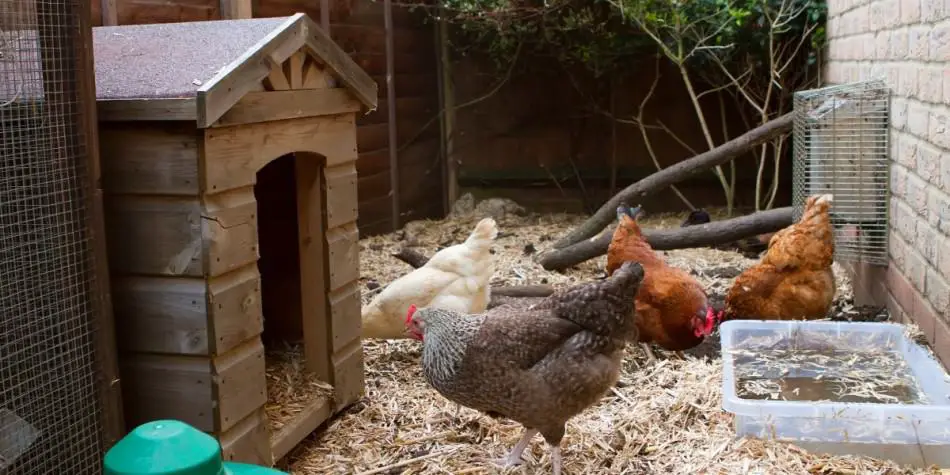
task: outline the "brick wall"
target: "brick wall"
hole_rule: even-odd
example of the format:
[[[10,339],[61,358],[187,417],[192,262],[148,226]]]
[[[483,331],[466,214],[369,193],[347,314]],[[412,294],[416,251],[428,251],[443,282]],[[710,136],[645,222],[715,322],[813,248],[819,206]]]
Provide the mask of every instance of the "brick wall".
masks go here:
[[[886,78],[892,91],[890,145],[891,149],[890,264],[886,271],[858,269],[859,290],[869,298],[884,296],[893,319],[917,321],[945,365],[950,366],[950,236],[950,94],[950,0],[829,0],[828,34],[830,41],[824,79],[830,83],[841,83],[875,77]]]

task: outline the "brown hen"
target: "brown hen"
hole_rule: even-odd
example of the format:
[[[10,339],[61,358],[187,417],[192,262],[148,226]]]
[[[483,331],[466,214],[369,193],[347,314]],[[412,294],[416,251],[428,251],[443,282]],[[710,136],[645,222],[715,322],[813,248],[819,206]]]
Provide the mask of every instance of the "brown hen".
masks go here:
[[[554,474],[559,475],[561,468],[560,444],[568,420],[596,402],[617,382],[623,350],[627,342],[636,340],[636,328],[630,316],[634,310],[632,301],[645,272],[638,263],[626,263],[610,278],[559,291],[533,306],[501,305],[481,314],[467,315],[432,307],[417,310],[411,305],[406,320],[408,334],[423,341],[422,366],[424,375],[429,384],[447,399],[496,417],[506,417],[521,423],[527,430],[505,461],[505,465],[518,465],[524,450],[533,436],[540,432],[550,445]]]
[[[754,319],[771,320],[820,319],[826,316],[833,302],[836,288],[832,266],[835,248],[834,233],[830,218],[829,209],[833,201],[833,194],[811,196],[807,199],[801,219],[796,223],[775,233],[769,243],[768,249],[759,263],[751,267],[738,276],[726,297],[724,312],[725,319]]]
[[[630,208],[622,205],[617,210],[619,223],[608,248],[606,272],[611,275],[624,261],[635,261],[641,263],[645,270],[645,277],[636,296],[636,321],[640,336],[639,340],[650,361],[656,361],[648,343],[654,343],[667,350],[674,351],[682,358],[680,351],[692,348],[700,344],[713,330],[718,318],[708,303],[706,294],[699,282],[683,270],[669,266],[652,248],[643,236],[637,220],[641,207]]]

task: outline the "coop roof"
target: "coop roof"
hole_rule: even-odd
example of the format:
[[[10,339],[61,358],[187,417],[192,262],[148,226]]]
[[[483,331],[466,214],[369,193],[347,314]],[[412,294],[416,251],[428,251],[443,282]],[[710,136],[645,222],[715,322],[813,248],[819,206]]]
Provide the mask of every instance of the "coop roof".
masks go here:
[[[377,102],[377,84],[305,14],[299,13],[289,17],[101,27],[93,28],[97,98],[102,112],[104,102],[109,110],[115,110],[118,104],[126,110],[136,110],[140,120],[195,119],[199,127],[207,127],[233,106],[247,93],[258,89],[273,67],[281,64],[297,51],[304,50],[322,64],[331,75],[369,110],[375,109]]]

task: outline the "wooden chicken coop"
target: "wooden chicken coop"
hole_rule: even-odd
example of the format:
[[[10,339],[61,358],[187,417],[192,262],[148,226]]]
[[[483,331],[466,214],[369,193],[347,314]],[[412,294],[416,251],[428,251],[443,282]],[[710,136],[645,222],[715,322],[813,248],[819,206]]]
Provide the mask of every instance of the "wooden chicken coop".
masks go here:
[[[280,458],[336,412],[359,399],[364,389],[358,278],[357,179],[356,113],[377,107],[377,85],[303,13],[289,17],[96,28],[93,34],[108,245],[127,426],[161,418],[177,418],[219,437],[226,459],[268,464]],[[303,364],[323,385],[286,421],[268,420],[268,367],[271,349],[278,346],[302,347]]]

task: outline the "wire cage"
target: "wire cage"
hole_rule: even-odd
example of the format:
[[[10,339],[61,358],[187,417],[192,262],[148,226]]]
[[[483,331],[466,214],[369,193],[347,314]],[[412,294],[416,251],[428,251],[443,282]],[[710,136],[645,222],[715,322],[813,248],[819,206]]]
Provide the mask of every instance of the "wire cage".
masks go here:
[[[114,341],[106,289],[104,244],[92,238],[101,234],[101,201],[96,189],[95,103],[90,39],[89,2],[82,0],[0,0],[0,475],[101,474],[103,452],[121,428],[115,381],[115,358],[109,341]]]
[[[797,219],[801,216],[807,196],[829,193],[834,195],[831,216],[835,231],[835,259],[841,261],[887,265],[888,250],[889,150],[889,106],[890,92],[884,80],[875,79],[865,81],[796,92],[794,96],[794,127],[793,202]]]

